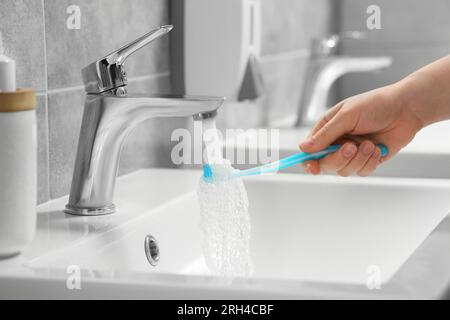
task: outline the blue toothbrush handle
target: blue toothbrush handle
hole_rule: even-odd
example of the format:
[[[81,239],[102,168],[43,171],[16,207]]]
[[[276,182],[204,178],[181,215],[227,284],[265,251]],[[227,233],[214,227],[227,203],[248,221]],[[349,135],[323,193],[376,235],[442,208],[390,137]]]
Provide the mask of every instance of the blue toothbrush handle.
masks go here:
[[[295,154],[272,163],[258,167],[246,170],[238,171],[237,174],[239,176],[243,176],[256,175],[266,173],[276,172],[278,171],[306,161],[322,159],[329,154],[337,151],[342,145],[332,145],[324,149],[314,153],[307,153],[303,152]],[[382,144],[376,145],[380,148],[382,157],[385,157],[388,153],[388,148]]]

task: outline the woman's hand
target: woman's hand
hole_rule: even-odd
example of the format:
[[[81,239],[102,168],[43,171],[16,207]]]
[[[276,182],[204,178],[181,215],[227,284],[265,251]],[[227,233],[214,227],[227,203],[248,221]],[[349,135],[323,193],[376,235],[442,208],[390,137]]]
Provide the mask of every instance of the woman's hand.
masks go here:
[[[301,150],[305,152],[317,152],[334,143],[341,143],[342,147],[336,152],[320,160],[309,161],[303,164],[306,172],[317,175],[322,172],[335,172],[342,176],[349,176],[355,174],[362,176],[367,176],[372,174],[381,162],[388,160],[395,155],[414,138],[415,134],[424,126],[423,122],[411,109],[405,95],[401,93],[403,86],[394,84],[346,99],[329,110],[319,122],[315,125],[307,139],[300,144]],[[381,143],[388,147],[389,153],[387,157],[381,159],[381,150],[375,145]]]

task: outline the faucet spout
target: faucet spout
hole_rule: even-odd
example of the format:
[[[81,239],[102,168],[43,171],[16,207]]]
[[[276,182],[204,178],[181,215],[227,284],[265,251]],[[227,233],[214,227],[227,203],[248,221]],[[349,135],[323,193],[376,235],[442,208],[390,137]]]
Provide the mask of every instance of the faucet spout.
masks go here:
[[[345,74],[359,72],[368,72],[385,69],[391,66],[392,62],[392,58],[387,56],[371,57],[341,56],[339,53],[343,40],[356,41],[361,41],[366,38],[366,34],[358,31],[346,31],[323,38],[317,38],[312,40],[311,47],[311,53],[303,87],[303,90],[299,107],[297,114],[296,127],[314,124],[327,110],[327,102],[330,90],[335,81]]]
[[[297,126],[304,125],[310,125],[316,122],[327,110],[327,102],[330,90],[332,86],[338,78],[348,73],[367,72],[381,70],[389,67],[392,63],[392,58],[387,56],[381,57],[360,57],[338,56],[318,58],[309,65],[305,79],[307,79],[304,85],[297,122]]]
[[[66,207],[65,213],[80,215],[100,215],[113,213],[115,209],[113,198],[115,183],[121,149],[124,141],[130,132],[140,123],[150,118],[167,117],[187,117],[191,116],[195,119],[203,119],[215,116],[218,108],[223,104],[225,98],[215,97],[208,97],[158,96],[146,96],[142,95],[126,96],[120,96],[110,93],[87,95],[81,128],[69,201]]]

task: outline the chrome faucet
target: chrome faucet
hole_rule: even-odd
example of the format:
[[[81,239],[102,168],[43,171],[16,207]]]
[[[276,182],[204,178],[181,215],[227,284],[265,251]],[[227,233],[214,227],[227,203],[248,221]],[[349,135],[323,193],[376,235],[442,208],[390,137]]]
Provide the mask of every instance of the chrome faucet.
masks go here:
[[[170,32],[173,26],[163,26],[152,31],[129,44],[84,68],[82,74],[87,94],[85,104],[69,200],[64,211],[69,214],[80,215],[103,215],[115,212],[115,207],[113,203],[113,196],[120,154],[124,140],[135,126],[147,119],[161,117],[180,117],[193,116],[195,120],[199,120],[214,117],[225,99],[221,97],[194,97],[172,96],[131,95],[127,93],[127,81],[124,63],[128,56],[154,40]]]
[[[298,110],[296,126],[310,125],[316,122],[327,110],[327,102],[330,90],[335,81],[344,74],[356,72],[367,72],[379,70],[391,66],[392,62],[392,58],[387,56],[373,57],[338,56],[338,52],[342,39],[361,39],[365,37],[364,33],[355,31],[336,34],[326,38],[313,40],[311,54],[308,65],[302,92],[301,102]]]

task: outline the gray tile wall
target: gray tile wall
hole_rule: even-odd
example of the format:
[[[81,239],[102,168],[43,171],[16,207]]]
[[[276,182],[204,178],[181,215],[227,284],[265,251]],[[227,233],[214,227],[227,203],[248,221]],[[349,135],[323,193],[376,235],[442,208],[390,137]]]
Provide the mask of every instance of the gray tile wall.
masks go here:
[[[69,190],[84,101],[84,94],[80,74],[81,68],[156,26],[169,23],[169,0],[0,0],[0,28],[8,54],[16,60],[18,87],[33,87],[38,93],[37,119],[38,124],[38,203],[67,194]],[[120,166],[120,175],[143,167],[170,166],[170,132],[175,128],[186,125],[183,120],[159,120],[146,122],[137,128],[126,141],[122,154]],[[129,91],[142,91],[158,93],[167,93],[171,92],[169,62],[169,39],[165,38],[138,52],[128,63],[127,69],[130,82]],[[69,5],[78,5],[81,9],[81,30],[69,30],[66,26],[67,15],[66,10]]]
[[[393,65],[388,71],[371,74],[355,74],[344,76],[339,83],[341,99],[343,98],[397,81],[422,66],[450,53],[450,21],[448,17],[450,10],[450,1],[446,0],[342,0],[340,10],[340,29],[344,31],[353,30],[367,31],[368,38],[363,41],[345,41],[341,54],[370,56],[385,55],[393,57],[394,61]],[[367,30],[366,23],[367,16],[366,12],[367,6],[377,4],[381,10],[381,30]]]
[[[262,53],[261,66],[266,87],[265,96],[261,103],[264,111],[264,116],[261,120],[264,124],[291,116],[297,112],[299,104],[305,69],[309,53],[310,39],[317,37],[322,37],[331,33],[336,29],[337,20],[336,19],[337,1],[333,0],[261,0],[262,6]]]

